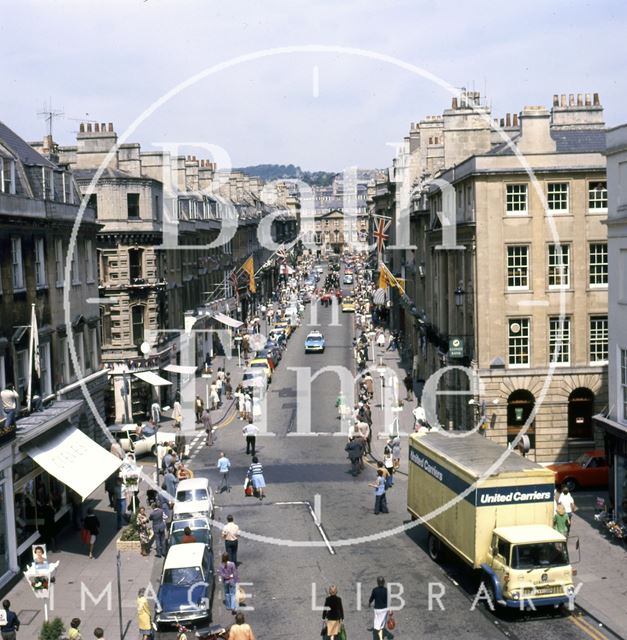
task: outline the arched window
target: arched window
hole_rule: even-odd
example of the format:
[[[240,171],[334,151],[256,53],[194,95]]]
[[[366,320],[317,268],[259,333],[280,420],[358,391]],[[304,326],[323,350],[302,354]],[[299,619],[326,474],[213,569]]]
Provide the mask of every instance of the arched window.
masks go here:
[[[513,441],[519,433],[521,428],[524,427],[535,405],[535,398],[533,394],[527,390],[519,389],[510,394],[507,403],[507,437],[508,443]],[[529,426],[526,433],[530,440],[530,448],[535,449],[535,419]]]
[[[592,419],[594,403],[594,394],[589,388],[577,388],[571,392],[568,402],[568,438],[574,439],[589,440],[593,440],[593,428]]]
[[[135,346],[138,347],[144,342],[144,324],[145,307],[142,305],[136,305],[131,308],[132,319],[132,341]]]

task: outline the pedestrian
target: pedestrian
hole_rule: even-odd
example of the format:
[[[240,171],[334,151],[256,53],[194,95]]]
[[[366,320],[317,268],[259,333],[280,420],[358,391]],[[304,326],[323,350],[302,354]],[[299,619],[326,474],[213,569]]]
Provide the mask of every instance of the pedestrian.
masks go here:
[[[235,523],[232,515],[227,515],[227,523],[223,528],[221,534],[225,544],[225,550],[228,554],[231,561],[237,566],[238,564],[237,560],[238,542],[240,535],[240,531],[239,526]]]
[[[248,470],[247,477],[252,481],[253,489],[258,496],[260,501],[265,497],[264,490],[266,486],[263,471],[263,467],[256,456],[253,456],[251,465]]]
[[[157,456],[157,468],[163,473],[163,461],[166,454],[167,454],[168,448],[165,442],[161,441],[162,442],[158,442],[156,450]]]
[[[573,498],[567,486],[563,484],[562,491],[557,501],[558,505],[562,505],[564,507],[565,513],[570,523],[572,519],[572,514],[577,511],[577,507]]]
[[[386,491],[393,486],[394,482],[393,477],[394,470],[392,454],[388,446],[384,447],[383,461],[378,464],[379,468],[383,468],[385,471],[385,485]]]
[[[197,394],[195,401],[195,406],[196,424],[200,423],[204,409],[204,403],[202,399]]]
[[[341,598],[337,594],[337,586],[331,585],[328,590],[328,595],[325,600],[322,614],[322,618],[326,621],[326,636],[331,640],[335,640],[340,633],[342,628],[344,616],[343,606]]]
[[[393,462],[393,466],[394,470],[398,470],[400,468],[401,446],[400,436],[396,435],[391,437],[389,441],[391,448]]]
[[[374,394],[374,381],[370,373],[367,371],[363,378],[363,381],[366,387],[369,398],[372,399]]]
[[[251,416],[248,420],[248,424],[244,427],[242,431],[246,441],[246,454],[250,454],[254,456],[256,452],[256,437],[259,433],[259,429],[253,422]]]
[[[245,407],[245,396],[242,385],[240,383],[236,388],[234,396],[237,404],[238,415],[239,419],[244,419]]]
[[[236,565],[231,560],[230,562],[228,553],[222,553],[222,561],[218,571],[221,581],[222,579],[224,595],[224,603],[227,609],[229,609],[234,615],[236,611],[236,589],[239,579]]]
[[[557,531],[563,535],[568,538],[570,529],[570,519],[566,513],[565,508],[563,504],[558,504],[553,519],[553,526]]]
[[[406,389],[406,401],[411,401],[413,398],[413,378],[410,372],[408,372],[403,380],[404,385]]]
[[[216,379],[210,384],[210,402],[211,410],[217,409],[219,405],[219,400],[218,389]]]
[[[230,627],[228,640],[255,640],[254,634],[249,624],[245,622],[245,617],[243,613],[239,612],[235,615],[235,623]]]
[[[11,605],[10,600],[6,599],[2,603],[5,613],[6,623],[0,627],[0,633],[3,640],[16,640],[16,634],[20,627],[20,622],[17,614],[10,609]]]
[[[217,467],[221,475],[221,479],[220,483],[217,488],[220,493],[223,491],[230,491],[230,488],[228,484],[229,473],[231,465],[230,460],[226,457],[224,452],[221,452],[219,458],[217,462]]]
[[[139,588],[138,595],[136,602],[138,627],[140,640],[151,640],[153,635],[152,630],[151,614],[147,598],[145,596],[145,588]]]
[[[156,557],[159,558],[165,555],[165,542],[166,532],[165,515],[163,510],[159,505],[154,505],[149,517],[155,539],[155,545]]]
[[[104,638],[104,632],[102,628],[98,627],[97,626],[94,630],[94,637],[99,640],[103,640]]]
[[[0,398],[5,418],[5,428],[15,425],[17,417],[17,404],[19,400],[19,396],[13,384],[9,383],[0,393]]]
[[[182,460],[185,455],[186,443],[186,438],[182,431],[180,423],[174,427],[175,437],[175,450],[179,460]]]
[[[120,443],[116,440],[111,444],[110,448],[110,452],[117,457],[123,461],[125,457],[125,453]]]
[[[194,475],[193,471],[182,462],[177,465],[176,473],[178,481],[189,479],[193,479]]]
[[[159,425],[161,418],[161,407],[158,401],[156,401],[152,403],[151,408],[151,415],[152,419],[156,425]]]
[[[244,420],[252,420],[252,398],[249,392],[244,395]]]
[[[149,556],[150,540],[150,521],[146,513],[144,505],[139,508],[136,520],[137,527],[139,535],[141,548],[141,556]]]
[[[233,399],[233,390],[232,383],[230,375],[230,373],[227,373],[224,382],[224,390],[226,395],[226,399],[231,400]]]
[[[211,416],[209,412],[205,406],[201,415],[200,419],[206,434],[206,440],[205,442],[206,446],[213,446],[213,428]]]
[[[83,515],[83,504],[82,497],[74,491],[69,490],[70,496],[72,519],[73,526],[76,531],[80,531],[82,527]],[[115,481],[118,472],[116,470],[105,482],[105,489],[108,495],[110,506],[115,508]]]
[[[375,495],[374,514],[377,515],[380,513],[389,513],[387,506],[387,503],[385,491],[385,480],[383,476],[383,470],[379,469],[377,472],[377,480],[368,484],[375,489]]]
[[[367,422],[358,420],[355,425],[359,436],[362,440],[364,445],[364,453],[371,454],[371,430]]]
[[[412,412],[414,419],[414,427],[415,431],[423,427],[428,428],[428,425],[424,408],[421,406],[421,402],[418,400],[416,408]]]
[[[88,542],[89,553],[88,557],[93,560],[93,551],[96,540],[99,533],[100,524],[99,520],[95,514],[94,509],[90,507],[83,523],[83,527],[89,532],[89,544]]]
[[[388,345],[386,349],[386,351],[388,351],[396,349],[397,343],[396,337],[394,333],[390,333],[388,337]]]
[[[168,470],[172,470],[174,467],[175,458],[173,449],[169,445],[164,456],[163,455],[162,463],[161,467],[165,475]]]
[[[380,332],[377,338],[376,337],[376,342],[377,346],[381,349],[385,349],[385,336],[384,332]]]
[[[173,497],[176,495],[176,491],[178,483],[177,479],[173,472],[174,466],[168,466],[165,473],[162,486],[169,495]]]
[[[351,437],[345,447],[346,452],[351,464],[351,473],[355,478],[360,472],[360,462],[363,455],[363,447],[360,440],[354,437]]]
[[[221,407],[223,403],[222,399],[223,395],[223,391],[224,379],[219,375],[224,372],[219,369],[215,383],[218,400],[218,407]]]
[[[70,623],[70,628],[68,631],[67,636],[68,640],[82,640],[82,636],[79,629],[81,622],[80,618],[73,618]]]
[[[345,412],[346,400],[343,392],[340,392],[335,401],[335,406],[338,411],[340,421],[341,420]]]
[[[127,503],[126,492],[126,487],[119,476],[116,480],[115,492],[117,521],[117,530],[121,529],[126,520]]]
[[[373,629],[377,632],[379,640],[383,640],[388,614],[388,594],[384,578],[381,576],[377,578],[377,585],[372,591],[369,599],[368,606],[374,605],[374,618]]]
[[[175,421],[176,425],[181,425],[183,418],[182,406],[180,402],[180,397],[177,393],[175,400],[173,404],[172,417]]]

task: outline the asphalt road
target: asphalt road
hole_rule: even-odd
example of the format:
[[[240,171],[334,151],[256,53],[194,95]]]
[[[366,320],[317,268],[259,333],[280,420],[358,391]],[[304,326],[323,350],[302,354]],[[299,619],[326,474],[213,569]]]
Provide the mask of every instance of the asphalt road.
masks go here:
[[[232,490],[217,497],[217,519],[224,522],[231,513],[244,532],[239,546],[240,574],[250,609],[245,613],[259,640],[270,639],[320,638],[321,612],[325,589],[335,583],[344,602],[348,638],[372,639],[372,612],[367,609],[368,597],[380,574],[394,586],[397,628],[389,638],[453,638],[486,639],[507,637],[520,640],[587,639],[601,640],[609,636],[596,630],[592,621],[560,611],[498,617],[486,612],[481,605],[471,608],[478,581],[459,563],[447,559],[441,566],[431,561],[425,551],[426,535],[419,527],[391,535],[391,530],[409,522],[405,506],[406,478],[399,475],[388,497],[390,515],[373,515],[373,490],[366,485],[376,477],[373,469],[368,467],[358,478],[351,477],[344,450],[345,437],[334,435],[340,428],[334,403],[340,387],[337,376],[331,372],[323,373],[311,386],[311,431],[319,435],[298,435],[296,377],[294,368],[311,367],[312,374],[328,365],[352,367],[352,314],[339,314],[340,326],[330,326],[331,309],[318,307],[318,321],[328,343],[324,354],[304,354],[303,344],[308,328],[304,325],[296,330],[274,375],[268,398],[268,427],[275,435],[258,438],[258,454],[265,471],[267,497],[263,502],[243,495],[243,483],[249,462],[239,419],[220,430],[216,445],[208,449],[198,442],[199,451],[194,460],[195,474],[209,477],[215,487],[219,479],[214,465],[222,449],[232,461]],[[222,603],[218,586],[214,606],[214,621],[229,624],[233,618]],[[383,444],[373,438],[373,450],[379,458]],[[319,508],[321,529],[317,527],[311,508]],[[223,550],[217,531],[216,556]],[[441,606],[429,593],[442,593]]]

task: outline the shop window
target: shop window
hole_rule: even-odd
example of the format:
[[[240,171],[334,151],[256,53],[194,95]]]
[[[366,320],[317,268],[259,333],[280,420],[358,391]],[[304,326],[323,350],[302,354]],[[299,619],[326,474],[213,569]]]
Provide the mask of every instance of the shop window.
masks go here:
[[[568,401],[568,437],[572,439],[589,440],[593,440],[593,428],[592,419],[594,403],[594,394],[590,389],[584,388],[576,388],[570,395]]]
[[[526,425],[535,405],[535,399],[532,393],[527,390],[520,389],[515,391],[508,397],[507,410],[507,437],[508,443],[513,441],[519,433],[522,428]],[[533,420],[525,433],[530,438],[530,449],[535,449],[535,420]]]

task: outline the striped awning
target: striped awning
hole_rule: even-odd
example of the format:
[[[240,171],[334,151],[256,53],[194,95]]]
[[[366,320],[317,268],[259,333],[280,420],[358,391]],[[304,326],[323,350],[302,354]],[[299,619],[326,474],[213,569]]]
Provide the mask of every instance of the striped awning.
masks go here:
[[[382,288],[378,288],[373,295],[373,303],[377,305],[382,305],[386,304],[387,300],[387,293],[386,289]]]

